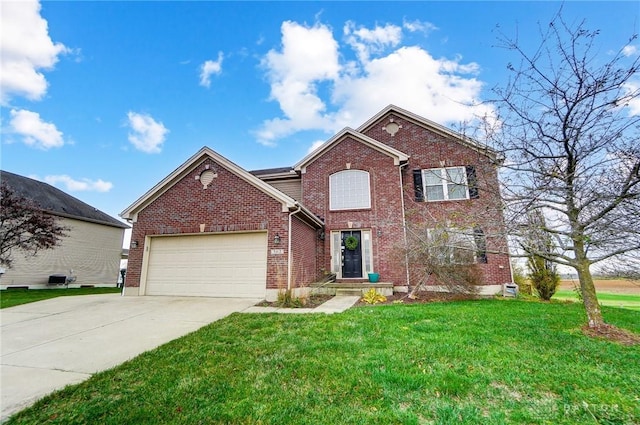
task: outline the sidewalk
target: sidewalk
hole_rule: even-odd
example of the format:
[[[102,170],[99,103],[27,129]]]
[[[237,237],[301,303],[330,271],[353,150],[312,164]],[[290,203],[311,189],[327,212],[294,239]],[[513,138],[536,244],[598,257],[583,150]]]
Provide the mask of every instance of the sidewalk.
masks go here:
[[[353,306],[361,298],[358,296],[336,296],[326,302],[315,308],[292,308],[270,307],[262,307],[256,306],[250,307],[242,311],[242,313],[272,313],[295,314],[321,313],[330,314],[343,312]]]

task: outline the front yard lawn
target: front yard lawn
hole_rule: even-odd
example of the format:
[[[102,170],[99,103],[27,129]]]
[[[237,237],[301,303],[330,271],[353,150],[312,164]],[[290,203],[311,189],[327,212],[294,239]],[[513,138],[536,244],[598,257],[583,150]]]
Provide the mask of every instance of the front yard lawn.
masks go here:
[[[14,306],[62,296],[89,295],[94,294],[119,293],[123,290],[121,288],[107,287],[95,287],[93,288],[73,288],[32,290],[34,289],[14,289],[4,290],[0,292],[0,308],[6,308]]]
[[[57,392],[10,419],[9,424],[259,424],[585,424],[636,424],[640,422],[640,346],[626,346],[585,336],[580,329],[585,320],[581,305],[500,300],[359,307],[337,315],[236,314],[140,356],[116,368],[93,376],[90,380]],[[606,321],[635,332],[640,332],[640,312],[604,307]]]

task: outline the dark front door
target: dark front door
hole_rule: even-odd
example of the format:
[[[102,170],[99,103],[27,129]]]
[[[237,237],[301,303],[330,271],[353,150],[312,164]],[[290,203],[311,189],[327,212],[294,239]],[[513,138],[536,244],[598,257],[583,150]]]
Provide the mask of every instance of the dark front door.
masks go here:
[[[361,235],[361,231],[343,231],[341,235],[342,241],[342,250],[343,256],[342,275],[343,278],[362,278],[362,258]],[[354,243],[354,238],[357,243]]]

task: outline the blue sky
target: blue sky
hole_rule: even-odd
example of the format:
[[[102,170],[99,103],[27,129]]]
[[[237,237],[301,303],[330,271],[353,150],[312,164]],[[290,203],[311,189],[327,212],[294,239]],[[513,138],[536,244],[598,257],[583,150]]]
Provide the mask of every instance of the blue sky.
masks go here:
[[[247,170],[293,165],[317,145],[345,126],[356,128],[390,102],[448,126],[492,111],[488,105],[470,106],[490,98],[492,86],[506,82],[506,64],[517,59],[508,51],[497,47],[497,29],[533,48],[537,39],[537,24],[549,22],[562,4],[555,2],[68,2],[2,2],[2,63],[1,82],[2,169],[46,181],[103,211],[115,216],[206,144]],[[640,6],[635,2],[565,2],[563,15],[570,24],[585,19],[588,27],[601,29],[601,55],[620,49],[640,27]],[[629,55],[637,55],[640,43],[629,46]]]

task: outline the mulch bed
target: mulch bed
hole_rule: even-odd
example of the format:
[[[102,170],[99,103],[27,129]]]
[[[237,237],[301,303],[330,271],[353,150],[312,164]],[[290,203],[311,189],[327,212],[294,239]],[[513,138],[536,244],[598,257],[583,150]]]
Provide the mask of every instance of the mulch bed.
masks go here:
[[[611,341],[620,343],[624,345],[640,345],[640,335],[631,332],[608,324],[603,325],[595,328],[591,328],[587,325],[583,326],[582,330],[585,335],[592,337],[605,339]]]
[[[386,301],[384,302],[373,304],[369,304],[361,300],[356,303],[356,306],[373,306],[397,304],[416,304],[436,302],[458,301],[465,300],[480,299],[485,297],[470,295],[435,292],[430,291],[428,292],[418,292],[414,298],[410,298],[408,293],[396,293],[391,296],[386,296]]]
[[[328,295],[314,294],[309,297],[301,299],[301,304],[297,305],[285,306],[288,308],[314,308],[333,298],[333,295]],[[262,301],[255,305],[257,306],[264,307],[286,307],[281,305],[276,301],[274,302]]]

